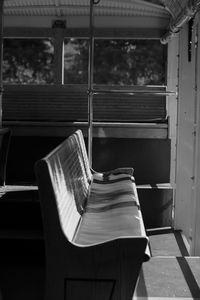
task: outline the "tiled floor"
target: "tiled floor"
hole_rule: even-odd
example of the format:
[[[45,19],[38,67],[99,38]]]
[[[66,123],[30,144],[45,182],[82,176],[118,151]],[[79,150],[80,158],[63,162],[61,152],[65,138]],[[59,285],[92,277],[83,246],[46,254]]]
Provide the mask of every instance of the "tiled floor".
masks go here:
[[[180,232],[168,233],[159,233],[155,234],[149,236],[152,254],[151,260],[143,264],[138,282],[137,288],[134,295],[133,300],[142,300],[144,299],[155,300],[184,299],[182,300],[191,299],[200,299],[200,257],[189,257],[181,236]]]
[[[133,300],[140,299],[183,299],[200,299],[200,258],[186,257],[169,257],[154,257],[147,263],[143,264],[139,279],[137,288],[134,295]]]

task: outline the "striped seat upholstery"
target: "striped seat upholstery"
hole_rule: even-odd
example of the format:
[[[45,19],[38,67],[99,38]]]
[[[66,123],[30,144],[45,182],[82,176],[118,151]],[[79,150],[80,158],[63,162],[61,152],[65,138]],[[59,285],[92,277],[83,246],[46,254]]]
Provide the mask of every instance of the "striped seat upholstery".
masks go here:
[[[83,299],[99,299],[130,300],[135,287],[142,262],[149,259],[148,242],[143,223],[132,168],[122,168],[103,173],[96,173],[90,170],[88,159],[82,132],[78,130],[64,141],[50,153],[36,164],[36,173],[43,217],[46,249],[46,300]],[[77,294],[80,288],[82,299]],[[95,291],[95,295],[91,294]]]
[[[133,176],[125,174],[110,175],[105,181],[103,178],[103,174],[94,174],[87,203],[86,209],[74,240],[75,243],[83,245],[89,245],[103,242],[121,237],[145,236],[145,231],[143,225],[142,217],[140,212],[138,199]]]

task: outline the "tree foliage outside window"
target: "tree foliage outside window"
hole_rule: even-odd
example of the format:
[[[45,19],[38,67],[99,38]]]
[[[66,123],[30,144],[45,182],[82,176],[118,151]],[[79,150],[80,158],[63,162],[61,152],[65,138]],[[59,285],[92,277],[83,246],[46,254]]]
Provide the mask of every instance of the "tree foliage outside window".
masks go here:
[[[94,84],[113,85],[166,85],[166,54],[165,47],[157,40],[149,40],[103,39],[95,39],[94,50]],[[3,79],[4,84],[54,84],[54,48],[51,39],[16,39],[4,39]],[[88,73],[89,39],[66,38],[64,45],[64,84],[87,84],[88,80]]]
[[[159,40],[124,40],[120,39],[116,40],[100,39],[96,39],[94,46],[94,84],[115,85],[165,85],[166,81],[166,55],[165,46],[160,44]],[[87,83],[88,57],[88,41],[84,40],[68,39],[65,42],[65,83]]]
[[[54,50],[53,45],[51,40],[47,39],[4,39],[4,46],[3,69],[3,78],[4,84],[52,84],[54,81],[53,68]]]
[[[96,40],[95,45],[96,52],[95,59],[95,68],[94,79],[95,83],[113,85],[111,84],[122,85],[161,85],[165,84],[165,60],[163,47],[158,40]]]

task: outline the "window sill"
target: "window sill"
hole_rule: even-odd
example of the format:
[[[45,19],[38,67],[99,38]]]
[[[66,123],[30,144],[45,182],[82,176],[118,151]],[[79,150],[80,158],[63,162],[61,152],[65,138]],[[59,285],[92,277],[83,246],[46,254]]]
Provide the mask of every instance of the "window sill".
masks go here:
[[[168,124],[150,123],[122,123],[114,122],[110,123],[106,122],[93,122],[93,136],[99,138],[133,138],[156,139],[164,139],[168,138]],[[68,122],[42,121],[4,121],[2,126],[11,128],[13,136],[61,136],[67,136],[77,129],[81,129],[86,137],[87,136],[88,126],[88,122]]]

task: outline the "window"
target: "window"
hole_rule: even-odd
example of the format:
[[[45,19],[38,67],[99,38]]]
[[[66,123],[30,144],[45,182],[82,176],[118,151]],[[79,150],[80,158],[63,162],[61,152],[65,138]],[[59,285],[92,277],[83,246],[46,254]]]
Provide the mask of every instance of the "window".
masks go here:
[[[51,39],[21,39],[17,38],[15,39],[4,39],[4,46],[3,69],[3,78],[4,84],[52,84],[54,79],[53,76],[53,68],[54,48]]]
[[[162,45],[159,40],[119,40],[95,40],[94,74],[94,81],[96,84],[117,85],[165,85],[166,81],[166,69],[165,71],[166,55],[165,46]]]
[[[94,84],[113,85],[118,85],[122,86],[127,85],[166,85],[166,55],[165,46],[162,45],[159,40],[143,40],[105,39],[95,39],[94,50]],[[88,40],[84,39],[65,39],[65,84],[80,84],[82,83],[87,84],[88,76]]]
[[[6,38],[4,42],[3,80],[5,84],[14,84],[19,86],[8,87],[4,94],[5,103],[13,105],[14,109],[8,110],[7,116],[4,108],[4,115],[8,119],[23,120],[44,120],[87,121],[88,113],[87,85],[88,79],[89,38],[65,38],[64,43],[64,65],[61,56],[62,51],[56,51],[56,47],[63,42],[55,43],[55,51],[53,44],[54,39],[33,38],[20,38],[10,39]],[[166,83],[166,49],[159,40],[107,39],[94,39],[94,85],[98,85],[104,90],[127,89],[132,89],[132,86],[146,86],[139,89],[147,91],[156,89],[164,90]],[[167,122],[166,97],[161,95],[129,93],[112,93],[95,94],[93,98],[93,115],[94,121],[102,122]],[[61,75],[64,66],[64,86],[54,86],[54,82],[63,82],[58,78],[53,77]],[[58,67],[54,74],[54,61],[58,61]],[[44,84],[38,89],[37,84]],[[45,88],[46,84],[52,85]]]
[[[87,84],[88,80],[88,40],[84,39],[79,39],[72,38],[68,39],[65,39],[64,46],[64,83],[67,84]]]
[[[161,44],[159,40],[149,40],[101,39],[95,39],[94,48],[94,84],[113,85],[123,86],[126,85],[166,85],[166,47]],[[4,53],[3,76],[4,84],[54,84],[54,79],[53,65],[54,59],[54,47],[51,39],[28,39],[17,38],[13,39],[4,39]],[[88,69],[89,39],[66,38],[64,42],[64,84],[88,84]]]

